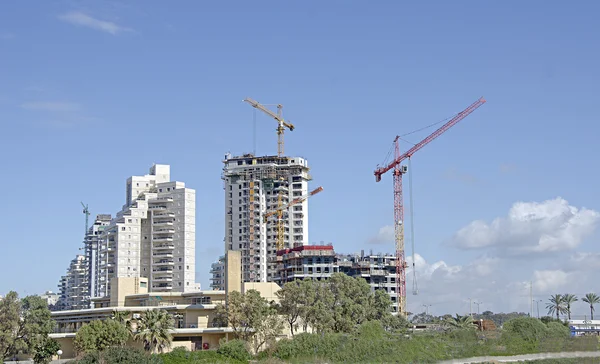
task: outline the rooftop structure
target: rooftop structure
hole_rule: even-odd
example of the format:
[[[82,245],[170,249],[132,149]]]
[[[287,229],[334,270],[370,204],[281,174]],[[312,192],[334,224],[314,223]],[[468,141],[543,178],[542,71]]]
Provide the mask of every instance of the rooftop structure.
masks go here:
[[[335,253],[332,245],[307,245],[279,251],[276,254],[282,259],[278,261],[278,273],[274,281],[282,286],[286,283],[297,279],[301,280],[307,278],[317,280],[330,278],[333,273],[338,272]]]

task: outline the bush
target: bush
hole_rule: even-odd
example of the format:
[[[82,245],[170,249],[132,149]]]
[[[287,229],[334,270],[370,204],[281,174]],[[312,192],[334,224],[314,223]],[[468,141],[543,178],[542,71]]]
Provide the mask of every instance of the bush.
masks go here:
[[[248,350],[245,342],[241,340],[233,340],[229,341],[221,340],[220,346],[217,350],[218,354],[240,361],[249,361],[252,357]]]
[[[564,339],[568,339],[570,336],[570,329],[563,324],[558,322],[548,322],[547,325],[548,330],[547,333],[547,337],[552,338]]]
[[[111,347],[102,352],[94,352],[86,354],[80,359],[72,363],[79,364],[98,364],[102,363],[119,364],[161,364],[162,362],[158,356],[152,355],[148,355],[144,352],[138,349],[129,347]]]

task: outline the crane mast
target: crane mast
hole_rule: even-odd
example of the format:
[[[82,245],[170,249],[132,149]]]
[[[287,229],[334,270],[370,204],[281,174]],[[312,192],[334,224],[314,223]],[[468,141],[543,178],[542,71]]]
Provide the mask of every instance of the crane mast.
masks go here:
[[[398,309],[398,313],[402,315],[406,315],[406,271],[407,265],[405,257],[404,228],[404,207],[402,177],[409,169],[405,166],[401,165],[401,162],[412,157],[413,154],[438,137],[467,116],[486,102],[483,96],[464,110],[460,112],[449,121],[404,153],[400,153],[399,141],[400,137],[396,136],[394,140],[394,161],[385,166],[376,169],[374,173],[377,182],[381,181],[381,176],[393,168],[394,217],[394,230],[396,250],[396,286]]]
[[[278,236],[277,237],[277,250],[281,250],[285,248],[284,244],[283,223],[283,214],[284,210],[290,207],[300,203],[324,190],[321,186],[312,191],[300,197],[294,199],[290,202],[286,204],[282,204],[280,199],[278,208],[263,215],[263,219],[266,224],[270,216],[277,215]]]

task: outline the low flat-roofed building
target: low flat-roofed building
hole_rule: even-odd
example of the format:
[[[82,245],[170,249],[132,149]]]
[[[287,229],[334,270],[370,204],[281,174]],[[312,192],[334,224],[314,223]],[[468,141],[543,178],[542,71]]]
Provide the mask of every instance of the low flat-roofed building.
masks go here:
[[[146,311],[154,309],[164,309],[174,317],[174,327],[171,331],[173,338],[170,350],[177,347],[184,347],[191,351],[196,350],[206,350],[218,348],[220,339],[233,339],[233,329],[229,327],[219,327],[215,322],[216,310],[218,303],[225,304],[228,291],[246,291],[252,289],[256,290],[268,301],[278,301],[275,294],[280,287],[274,282],[241,283],[241,255],[237,252],[231,252],[226,260],[228,276],[226,290],[214,290],[187,292],[148,292],[148,279],[143,277],[120,277],[111,279],[111,296],[92,299],[93,308],[86,309],[58,311],[52,312],[52,317],[56,324],[55,332],[49,336],[56,340],[60,345],[63,352],[61,358],[67,359],[75,357],[74,342],[77,331],[92,321],[112,318],[114,311],[129,311],[134,319],[140,317]],[[130,341],[127,346],[142,347],[140,342]]]

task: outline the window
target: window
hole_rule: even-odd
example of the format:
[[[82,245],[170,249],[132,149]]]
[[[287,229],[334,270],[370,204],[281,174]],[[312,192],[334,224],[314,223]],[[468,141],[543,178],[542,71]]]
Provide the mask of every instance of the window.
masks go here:
[[[140,282],[140,287],[142,288],[146,288],[147,286],[147,282]]]
[[[128,223],[132,223],[132,219],[128,219]]]
[[[186,269],[190,270],[189,269],[189,265],[186,265]]]
[[[181,256],[179,259],[179,262],[183,261],[182,260]]]
[[[160,191],[158,192],[162,192],[162,188],[158,190]]]

